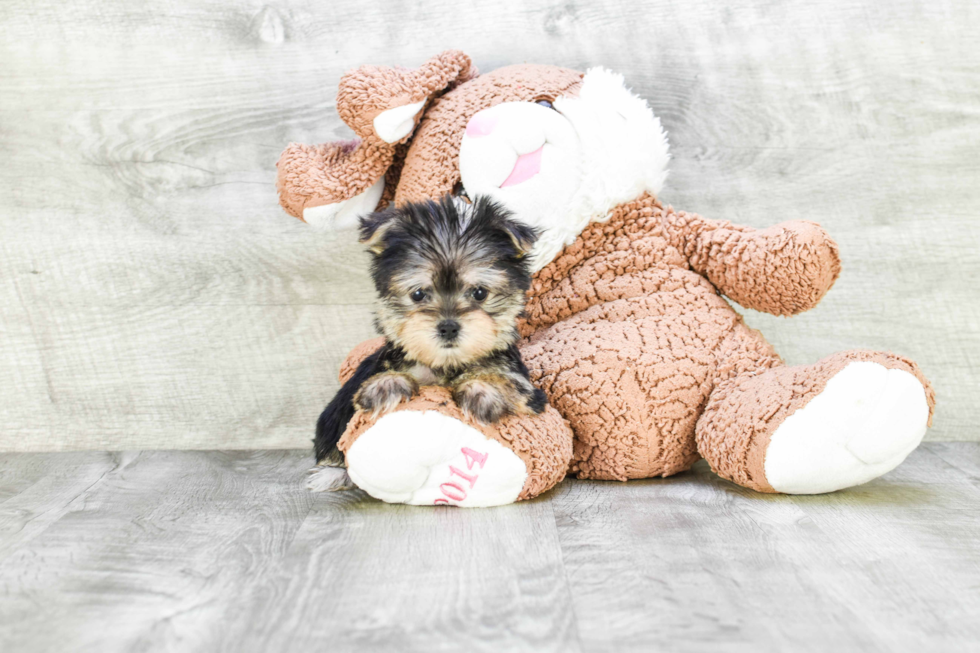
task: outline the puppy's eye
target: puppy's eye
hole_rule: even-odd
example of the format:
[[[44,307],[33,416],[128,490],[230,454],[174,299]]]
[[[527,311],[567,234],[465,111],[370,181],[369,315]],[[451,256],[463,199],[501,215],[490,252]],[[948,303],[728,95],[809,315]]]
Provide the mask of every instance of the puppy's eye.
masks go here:
[[[555,110],[552,102],[546,99],[540,99],[535,102],[535,103],[549,109]]]
[[[421,288],[411,293],[410,297],[413,302],[418,303],[424,300],[426,296],[425,292]]]
[[[487,297],[489,293],[488,289],[481,287],[479,287],[473,290],[473,297],[475,301],[480,302],[484,301]]]

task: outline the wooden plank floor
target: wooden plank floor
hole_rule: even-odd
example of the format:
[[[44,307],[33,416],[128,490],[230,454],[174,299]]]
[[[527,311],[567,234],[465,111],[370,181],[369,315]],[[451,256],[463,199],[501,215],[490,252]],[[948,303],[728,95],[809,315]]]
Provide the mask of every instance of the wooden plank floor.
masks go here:
[[[5,651],[627,651],[980,650],[980,443],[926,443],[897,471],[863,487],[819,497],[762,496],[716,478],[701,462],[692,472],[668,479],[620,483],[568,481],[538,500],[495,509],[416,508],[381,504],[358,492],[312,496],[301,485],[310,458],[305,451],[218,452],[48,453],[0,454],[0,650]]]

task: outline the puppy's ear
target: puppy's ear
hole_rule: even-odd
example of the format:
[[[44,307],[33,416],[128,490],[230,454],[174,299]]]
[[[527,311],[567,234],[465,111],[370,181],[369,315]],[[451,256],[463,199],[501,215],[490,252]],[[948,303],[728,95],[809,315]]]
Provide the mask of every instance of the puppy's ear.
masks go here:
[[[517,251],[518,258],[522,258],[530,252],[539,236],[539,231],[531,227],[510,218],[503,218],[500,222],[501,229],[509,236]]]
[[[531,251],[540,234],[538,230],[512,218],[512,214],[501,205],[486,196],[478,196],[472,199],[472,214],[477,222],[488,227],[498,229],[504,233],[510,240],[515,248],[517,257],[522,258]],[[451,197],[445,201],[452,201]]]
[[[386,210],[377,212],[364,216],[360,219],[359,242],[365,245],[373,254],[379,254],[385,250],[384,237],[386,233],[396,221],[397,212],[391,208]]]

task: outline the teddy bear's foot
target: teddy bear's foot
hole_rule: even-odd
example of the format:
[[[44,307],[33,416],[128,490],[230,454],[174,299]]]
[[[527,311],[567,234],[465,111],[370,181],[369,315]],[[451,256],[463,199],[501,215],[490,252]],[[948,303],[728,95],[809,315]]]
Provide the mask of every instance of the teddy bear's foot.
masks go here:
[[[719,474],[742,485],[763,491],[796,494],[819,494],[863,484],[896,468],[921,441],[929,424],[933,392],[913,362],[892,355],[869,352],[850,352],[830,357],[813,366],[773,369],[728,383],[712,398],[698,427],[698,448]]]
[[[813,494],[829,492],[865,483],[886,473],[898,466],[921,441],[927,429],[929,407],[923,386],[909,371],[889,369],[875,362],[852,362],[832,377],[821,392],[784,421],[772,435],[766,452],[764,466],[766,479],[777,492],[796,494]]]
[[[525,483],[527,471],[523,461],[514,453],[469,425],[439,412],[403,410],[383,416],[353,443],[347,453],[348,473],[356,485],[372,496],[387,502],[417,505],[455,505],[465,507],[483,507],[507,504],[516,501]]]
[[[354,483],[373,497],[392,503],[481,507],[501,505],[532,497],[550,488],[564,477],[571,455],[571,434],[565,422],[552,407],[536,416],[508,416],[491,425],[481,424],[468,417],[454,404],[446,388],[422,387],[418,396],[376,419],[365,413],[356,414],[338,446],[346,453],[347,472]]]

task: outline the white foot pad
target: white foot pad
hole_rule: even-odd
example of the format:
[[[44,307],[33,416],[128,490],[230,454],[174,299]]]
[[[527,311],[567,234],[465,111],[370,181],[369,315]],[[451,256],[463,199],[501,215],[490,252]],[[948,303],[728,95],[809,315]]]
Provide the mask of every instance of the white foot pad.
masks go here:
[[[925,433],[929,410],[923,386],[911,373],[870,362],[852,362],[829,380],[824,390],[783,422],[772,436],[765,458],[765,474],[770,485],[778,492],[793,494],[815,494],[828,492],[865,483],[897,467],[921,441]]]
[[[386,502],[416,505],[453,505],[465,507],[484,507],[514,503],[526,481],[526,465],[516,454],[464,423],[438,412],[403,410],[383,416],[378,422],[356,440],[347,453],[348,475],[358,486],[372,496]]]

